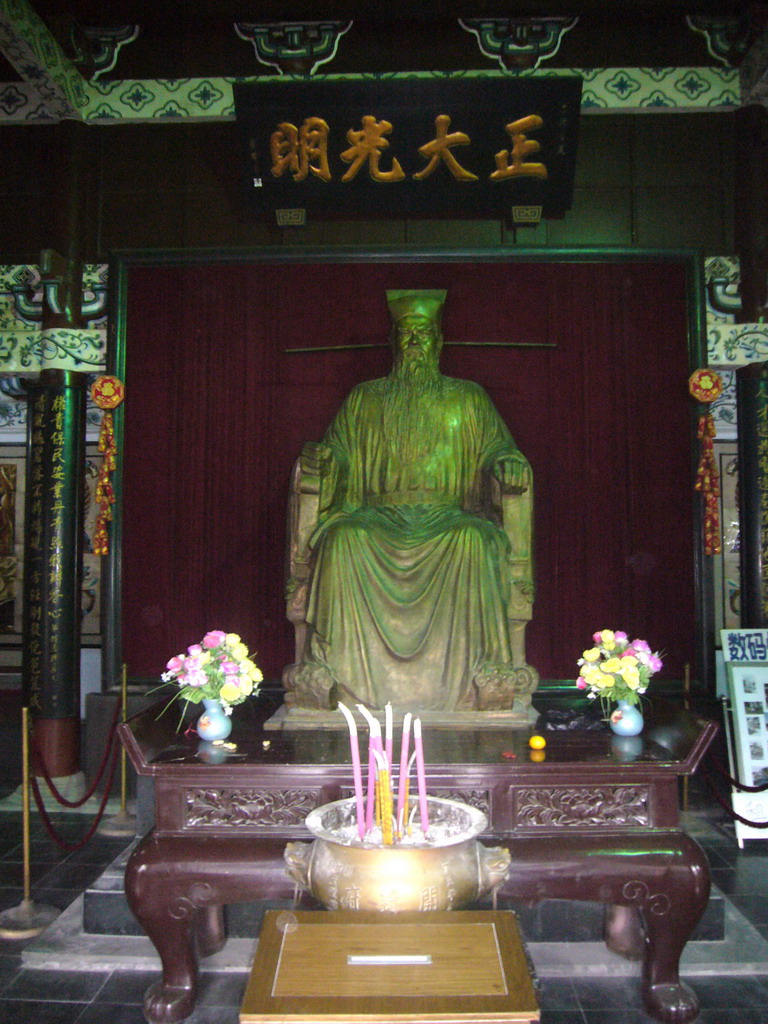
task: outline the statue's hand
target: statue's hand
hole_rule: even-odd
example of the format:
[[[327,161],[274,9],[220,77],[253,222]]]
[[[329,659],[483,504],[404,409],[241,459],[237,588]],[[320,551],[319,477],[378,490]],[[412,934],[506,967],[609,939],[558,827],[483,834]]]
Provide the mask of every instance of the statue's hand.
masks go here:
[[[521,453],[517,453],[502,457],[493,465],[492,470],[494,477],[498,480],[503,494],[522,494],[531,487],[531,468]]]
[[[302,472],[306,474],[321,477],[326,476],[332,461],[332,452],[330,447],[322,442],[305,442],[301,455]]]

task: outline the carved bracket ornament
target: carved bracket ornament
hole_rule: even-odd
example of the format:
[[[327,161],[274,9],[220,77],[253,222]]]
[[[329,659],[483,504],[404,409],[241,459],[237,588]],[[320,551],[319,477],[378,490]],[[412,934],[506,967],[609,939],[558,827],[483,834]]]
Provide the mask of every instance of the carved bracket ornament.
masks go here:
[[[646,826],[650,824],[649,791],[647,786],[570,786],[566,787],[530,787],[516,790],[514,794],[516,805],[515,822],[518,827],[540,828],[570,826]]]
[[[94,80],[113,69],[116,65],[122,47],[135,41],[140,33],[140,26],[135,24],[126,24],[114,27],[73,26],[71,32],[72,44],[76,54],[74,63],[84,77]]]
[[[321,22],[290,22],[270,24],[259,24],[240,22],[234,24],[236,34],[245,41],[252,43],[257,58],[260,63],[276,69],[282,74],[314,74],[319,67],[329,62],[335,57],[340,39],[351,27],[354,22],[325,21]]]
[[[212,828],[238,826],[252,826],[260,830],[272,828],[276,829],[301,825],[309,812],[322,804],[325,800],[320,792],[301,790],[276,791],[249,789],[243,790],[225,790],[192,788],[186,791],[184,828]]]
[[[739,16],[690,15],[685,18],[689,28],[705,37],[708,53],[716,60],[729,67],[738,67],[746,54],[754,38],[755,32],[754,20],[750,11],[747,10]]]
[[[563,35],[577,24],[579,18],[573,17],[541,18],[459,19],[460,27],[476,36],[481,53],[490,59],[496,60],[503,69],[509,71],[520,71],[538,68],[539,64],[555,55],[560,47]]]

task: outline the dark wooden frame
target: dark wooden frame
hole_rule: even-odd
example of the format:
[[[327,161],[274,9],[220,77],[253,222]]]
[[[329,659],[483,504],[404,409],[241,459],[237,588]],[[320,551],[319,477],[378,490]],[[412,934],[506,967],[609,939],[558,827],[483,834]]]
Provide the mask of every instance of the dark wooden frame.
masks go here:
[[[128,273],[131,267],[215,263],[275,263],[384,262],[549,262],[676,262],[685,266],[688,319],[688,348],[690,372],[706,364],[706,308],[703,260],[697,249],[656,250],[623,248],[525,249],[505,246],[493,249],[392,248],[375,251],[343,246],[319,249],[292,247],[245,250],[136,250],[113,252],[110,262],[110,339],[107,370],[123,379],[126,363],[128,291]],[[691,568],[695,582],[697,663],[701,666],[700,677],[692,681],[691,691],[702,696],[715,695],[715,662],[714,586],[711,562],[703,552],[701,503],[693,487],[698,456],[696,404],[691,401],[691,499],[694,510],[694,563]],[[117,499],[113,513],[111,550],[102,579],[102,597],[104,618],[102,663],[103,685],[105,689],[118,684],[122,674],[121,616],[122,486],[122,449],[124,433],[124,406],[115,411],[115,435],[118,453],[113,485]],[[682,680],[669,684],[672,691],[681,692]],[[542,687],[548,691],[564,689],[563,683]]]

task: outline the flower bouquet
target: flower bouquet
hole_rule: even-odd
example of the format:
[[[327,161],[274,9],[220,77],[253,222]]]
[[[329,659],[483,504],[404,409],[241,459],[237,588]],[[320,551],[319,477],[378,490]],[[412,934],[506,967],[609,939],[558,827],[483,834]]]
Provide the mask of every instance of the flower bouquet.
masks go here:
[[[196,705],[204,700],[219,700],[224,714],[231,715],[233,706],[240,704],[248,697],[258,692],[258,685],[263,679],[262,672],[249,656],[249,650],[236,633],[225,633],[221,630],[211,630],[205,634],[201,642],[191,645],[185,654],[179,654],[170,659],[161,677],[164,683],[175,683],[179,688],[170,701],[181,699]]]
[[[602,630],[593,634],[593,646],[585,651],[578,661],[580,674],[576,681],[577,688],[587,691],[588,700],[600,699],[605,717],[609,716],[610,704],[615,701],[624,701],[630,705],[638,705],[649,684],[651,676],[661,669],[663,664],[658,652],[652,652],[648,643],[644,640],[637,639],[630,641],[628,635],[621,631]]]

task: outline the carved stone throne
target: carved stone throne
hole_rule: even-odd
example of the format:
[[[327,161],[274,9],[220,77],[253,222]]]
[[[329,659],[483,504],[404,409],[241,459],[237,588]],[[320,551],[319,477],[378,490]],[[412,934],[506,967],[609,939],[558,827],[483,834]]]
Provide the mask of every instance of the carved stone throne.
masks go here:
[[[539,680],[538,672],[525,661],[525,629],[532,616],[534,590],[532,546],[532,487],[522,494],[503,494],[499,483],[489,472],[482,472],[473,489],[473,500],[468,510],[501,526],[509,539],[510,547],[507,562],[511,595],[507,610],[514,677],[511,683],[509,677],[484,687],[478,702],[478,711],[500,711],[515,708],[516,713],[528,708]],[[285,704],[290,707],[320,708],[312,693],[305,693],[296,684],[296,673],[309,653],[310,627],[306,617],[314,564],[309,541],[320,518],[331,506],[337,484],[334,472],[323,474],[314,455],[318,445],[308,444],[293,468],[288,507],[287,583],[286,587],[287,617],[293,623],[295,632],[295,661],[284,670]]]

